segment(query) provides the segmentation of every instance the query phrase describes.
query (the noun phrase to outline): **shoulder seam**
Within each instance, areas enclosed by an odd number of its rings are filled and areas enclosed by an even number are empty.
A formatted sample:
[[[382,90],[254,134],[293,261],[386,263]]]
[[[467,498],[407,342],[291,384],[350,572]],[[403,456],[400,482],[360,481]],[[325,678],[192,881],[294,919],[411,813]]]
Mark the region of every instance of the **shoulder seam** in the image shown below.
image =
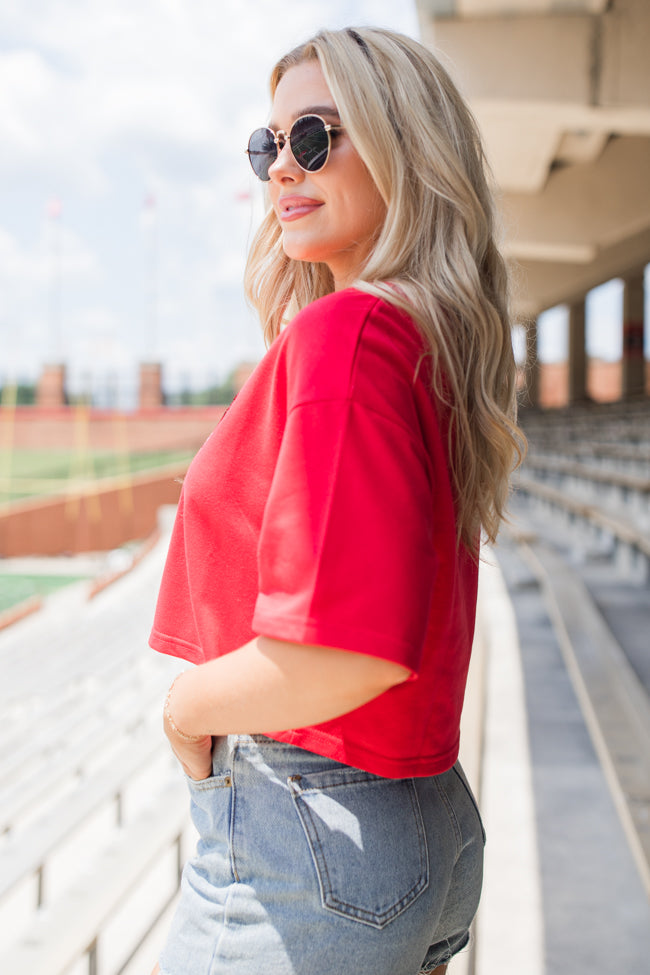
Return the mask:
[[[362,336],[367,326],[368,322],[370,316],[382,299],[377,296],[368,295],[374,297],[374,301],[366,310],[359,328],[357,334],[353,357],[351,362],[350,371],[348,379],[348,388],[352,387],[356,374],[358,359],[359,349]],[[364,295],[368,293],[360,292]]]

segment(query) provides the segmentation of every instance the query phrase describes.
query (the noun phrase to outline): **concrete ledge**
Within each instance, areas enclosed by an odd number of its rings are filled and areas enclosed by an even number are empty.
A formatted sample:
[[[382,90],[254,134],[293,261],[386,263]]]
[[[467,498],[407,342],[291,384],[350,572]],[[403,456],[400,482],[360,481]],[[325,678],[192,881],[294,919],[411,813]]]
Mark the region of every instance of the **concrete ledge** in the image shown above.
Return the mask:
[[[646,693],[633,669],[583,583],[552,550],[539,543],[533,547],[521,545],[522,554],[540,583],[552,622],[590,734],[601,764],[646,893],[650,896],[650,704]]]
[[[43,602],[42,596],[32,596],[27,599],[8,609],[0,613],[0,630],[4,629],[24,618],[41,609]]]
[[[125,576],[142,561],[142,560],[155,546],[161,538],[160,528],[156,528],[152,533],[137,550],[133,556],[129,564],[122,568],[101,576],[96,579],[92,582],[88,596],[88,600],[92,599],[112,584]]]
[[[493,550],[487,549],[479,578],[478,622],[485,645],[486,710],[482,757],[481,807],[488,837],[485,853],[484,889],[477,919],[477,929],[475,971],[481,975],[543,975],[543,918],[530,752],[523,679],[516,620],[510,598]]]

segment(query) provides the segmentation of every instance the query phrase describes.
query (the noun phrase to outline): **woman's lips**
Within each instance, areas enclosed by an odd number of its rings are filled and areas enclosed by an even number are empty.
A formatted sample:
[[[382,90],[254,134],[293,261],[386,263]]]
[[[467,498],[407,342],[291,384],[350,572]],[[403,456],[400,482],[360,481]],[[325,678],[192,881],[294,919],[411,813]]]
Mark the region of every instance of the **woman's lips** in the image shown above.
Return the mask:
[[[288,222],[295,220],[315,211],[323,205],[320,201],[310,198],[294,196],[296,197],[287,197],[279,199],[280,217],[281,221]]]

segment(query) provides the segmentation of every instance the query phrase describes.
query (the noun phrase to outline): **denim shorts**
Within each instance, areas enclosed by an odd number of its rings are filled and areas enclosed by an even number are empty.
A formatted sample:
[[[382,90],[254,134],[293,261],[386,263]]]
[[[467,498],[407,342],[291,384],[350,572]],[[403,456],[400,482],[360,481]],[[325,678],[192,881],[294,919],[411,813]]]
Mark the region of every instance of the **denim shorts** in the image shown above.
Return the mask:
[[[198,782],[189,780],[193,821],[200,835],[196,854],[184,868],[180,900],[160,961],[161,975],[346,975],[367,970],[376,975],[418,975],[445,963],[468,943],[470,924],[478,905],[482,880],[484,833],[477,807],[459,764],[443,774],[426,778],[386,779],[262,736],[235,735],[215,740],[212,777]]]

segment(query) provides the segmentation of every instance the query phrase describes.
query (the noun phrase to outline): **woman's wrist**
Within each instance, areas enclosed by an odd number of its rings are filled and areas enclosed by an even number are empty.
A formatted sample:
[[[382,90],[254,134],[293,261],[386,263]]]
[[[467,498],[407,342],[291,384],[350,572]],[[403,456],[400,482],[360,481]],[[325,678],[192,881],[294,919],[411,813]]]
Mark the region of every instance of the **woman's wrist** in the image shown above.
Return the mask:
[[[173,681],[168,691],[163,710],[165,723],[174,736],[187,743],[197,743],[206,737],[205,733],[196,734],[187,729],[189,723],[187,719],[183,717],[183,709],[178,707],[179,703],[179,697],[182,693],[182,685],[178,683],[188,672],[182,672]]]

